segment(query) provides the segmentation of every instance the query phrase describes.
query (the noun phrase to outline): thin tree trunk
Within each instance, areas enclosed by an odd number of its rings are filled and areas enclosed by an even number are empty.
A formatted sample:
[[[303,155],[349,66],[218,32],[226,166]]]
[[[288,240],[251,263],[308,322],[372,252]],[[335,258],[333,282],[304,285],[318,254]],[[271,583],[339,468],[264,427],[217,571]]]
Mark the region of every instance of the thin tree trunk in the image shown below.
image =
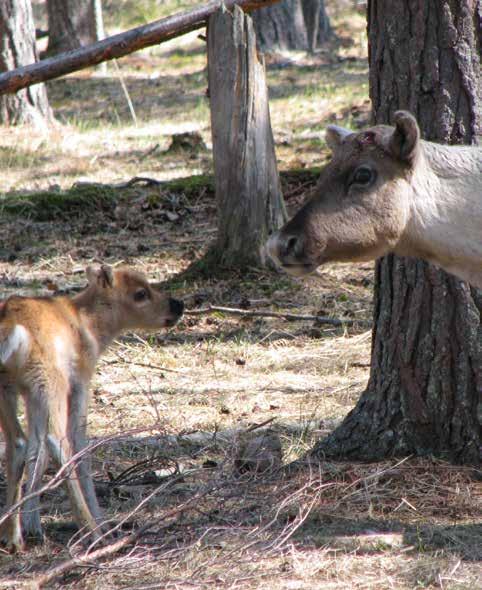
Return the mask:
[[[340,426],[314,450],[319,454],[365,460],[377,460],[391,455],[436,454],[459,462],[476,463],[480,460],[481,428],[477,412],[482,392],[482,295],[455,278],[425,263],[411,259],[388,256],[377,263],[371,370],[369,382],[357,405]],[[422,3],[409,3],[396,0],[371,0],[368,7],[369,32],[370,87],[375,122],[388,123],[395,110],[402,108],[412,111],[416,116],[426,139],[454,143],[474,143],[480,124],[480,23],[475,3],[470,0],[428,0]]]
[[[35,44],[35,29],[30,0],[1,0],[0,5],[0,72],[8,71],[29,63],[35,62],[37,58]],[[24,124],[32,124],[40,126],[44,126],[52,117],[48,102],[45,86],[41,84],[21,91],[14,95],[6,96],[0,96],[0,123],[9,125]]]
[[[264,264],[263,247],[270,232],[280,227],[287,219],[282,197],[270,120],[264,61],[258,57],[252,19],[235,6],[233,14],[223,8],[210,18],[208,29],[208,63],[216,195],[218,206],[218,234],[215,249],[210,254],[224,266],[237,267],[258,266]]]
[[[91,33],[91,37],[96,41],[102,40],[105,36],[103,17],[102,6],[102,0],[90,0],[91,4],[91,15],[92,13],[91,24],[92,28]]]
[[[327,40],[334,36],[330,21],[325,7],[325,0],[320,0],[320,6],[318,20],[318,24],[317,47],[322,46]]]
[[[331,28],[328,16],[326,12],[324,0],[302,0],[302,5],[303,13],[307,34],[308,50],[313,52],[324,43],[327,41],[331,33]]]
[[[308,45],[305,25],[300,0],[285,0],[271,7],[263,8],[256,12],[253,16],[254,27],[257,39],[258,46],[261,51],[276,50],[306,50]]]
[[[302,6],[307,35],[308,48],[310,52],[314,52],[317,46],[319,23],[319,15],[321,0],[302,0]]]
[[[92,12],[91,25],[92,28],[91,35],[95,42],[101,40],[105,38],[105,34],[103,17],[102,6],[102,0],[91,0],[91,14]],[[98,72],[105,74],[107,71],[107,66],[106,62],[102,62],[97,66]]]

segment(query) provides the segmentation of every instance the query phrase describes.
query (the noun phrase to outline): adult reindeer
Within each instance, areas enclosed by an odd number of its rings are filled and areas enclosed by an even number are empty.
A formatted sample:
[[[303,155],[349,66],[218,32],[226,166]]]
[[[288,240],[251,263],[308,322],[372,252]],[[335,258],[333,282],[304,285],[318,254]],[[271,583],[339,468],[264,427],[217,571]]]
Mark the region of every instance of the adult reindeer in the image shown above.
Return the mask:
[[[467,146],[445,146],[421,140],[418,124],[410,112],[398,111],[395,115],[395,127],[379,125],[357,133],[335,126],[327,127],[326,140],[333,153],[333,159],[323,170],[313,196],[284,227],[270,238],[267,245],[269,255],[285,270],[296,277],[308,274],[324,263],[370,260],[391,253],[425,259],[482,289],[482,148]]]

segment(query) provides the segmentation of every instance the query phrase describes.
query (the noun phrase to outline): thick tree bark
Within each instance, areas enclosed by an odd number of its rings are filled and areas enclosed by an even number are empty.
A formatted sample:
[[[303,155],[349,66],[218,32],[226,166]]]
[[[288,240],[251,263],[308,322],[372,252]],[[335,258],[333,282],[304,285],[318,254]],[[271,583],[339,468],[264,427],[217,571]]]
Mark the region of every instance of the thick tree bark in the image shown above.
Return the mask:
[[[208,29],[208,64],[216,196],[218,207],[218,233],[216,245],[210,255],[223,266],[240,268],[264,264],[263,247],[270,232],[280,227],[287,218],[282,197],[270,120],[264,62],[258,58],[255,36],[251,18],[235,7],[232,14],[223,7],[210,19]]]
[[[480,460],[481,428],[477,412],[482,392],[482,296],[466,284],[423,262],[389,256],[377,262],[371,371],[368,386],[354,409],[335,432],[314,449],[319,454],[365,460],[377,460],[390,455],[435,454],[459,462],[476,463]],[[480,128],[480,24],[475,1],[429,0],[417,3],[401,2],[397,0],[369,0],[369,32],[370,87],[375,122],[388,124],[394,111],[401,108],[411,110],[416,116],[426,139],[452,143],[473,143]]]
[[[0,72],[8,71],[37,60],[35,45],[35,30],[30,0],[1,0],[0,5]],[[45,86],[42,84],[10,96],[0,96],[0,123],[9,125],[20,124],[32,124],[43,126],[51,119],[51,112],[49,108]]]
[[[98,41],[95,17],[96,16],[94,11],[96,7],[93,0],[47,0],[47,5],[49,29],[49,41],[47,51],[47,55],[51,55],[75,49]]]
[[[271,7],[264,8],[256,12],[253,16],[254,27],[256,34],[258,46],[261,51],[274,50],[306,50],[308,46],[306,29],[300,0],[285,0]]]

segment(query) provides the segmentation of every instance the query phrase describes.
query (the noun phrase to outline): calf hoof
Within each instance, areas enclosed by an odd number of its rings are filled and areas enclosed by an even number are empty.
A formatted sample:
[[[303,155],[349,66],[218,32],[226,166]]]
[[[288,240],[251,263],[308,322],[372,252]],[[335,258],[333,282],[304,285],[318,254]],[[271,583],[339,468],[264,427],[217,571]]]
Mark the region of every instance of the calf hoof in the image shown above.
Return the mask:
[[[22,521],[22,529],[25,537],[38,543],[42,543],[44,539],[44,534],[41,523],[40,518],[37,510],[33,512],[23,512],[21,517]]]
[[[5,548],[5,550],[12,554],[19,553],[23,552],[25,549],[25,545],[20,528],[12,529],[8,524],[0,527],[0,545]]]

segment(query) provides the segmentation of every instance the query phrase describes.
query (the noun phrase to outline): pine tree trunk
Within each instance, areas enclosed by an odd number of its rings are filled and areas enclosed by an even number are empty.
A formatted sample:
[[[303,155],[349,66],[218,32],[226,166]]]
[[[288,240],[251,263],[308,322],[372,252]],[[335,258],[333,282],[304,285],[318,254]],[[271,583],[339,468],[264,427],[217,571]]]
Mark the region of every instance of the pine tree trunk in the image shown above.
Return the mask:
[[[287,219],[280,186],[271,127],[264,64],[258,57],[252,19],[236,6],[232,14],[223,8],[210,18],[208,29],[208,65],[216,197],[218,206],[218,233],[216,245],[210,254],[221,266],[240,268],[265,264],[263,249],[270,232],[280,227]]]
[[[313,53],[317,46],[319,23],[319,15],[321,0],[302,0],[302,7],[303,13],[307,34],[308,50]]]
[[[103,16],[102,7],[102,0],[91,0],[91,36],[94,41],[102,40],[105,36]]]
[[[274,50],[306,50],[308,46],[307,39],[306,29],[302,10],[300,0],[285,0],[275,5],[257,10],[253,14],[253,21],[259,49],[263,51]]]
[[[35,44],[35,29],[30,0],[1,0],[0,5],[0,73],[35,62],[37,58]],[[0,96],[0,123],[8,125],[29,124],[44,126],[52,117],[44,84],[39,84],[13,94]]]
[[[329,38],[331,33],[331,28],[328,16],[325,9],[325,4],[324,0],[302,0],[302,5],[303,13],[307,34],[308,50],[313,52]]]
[[[382,459],[390,455],[433,454],[459,462],[476,463],[480,460],[481,426],[477,412],[482,392],[482,294],[432,266],[416,260],[389,256],[377,262],[371,370],[368,386],[354,409],[333,433],[316,447],[315,453],[327,456],[366,460]],[[394,111],[401,108],[410,110],[417,116],[424,138],[441,142],[458,143],[473,143],[480,128],[480,25],[475,1],[429,0],[417,3],[400,2],[396,0],[370,0],[368,5],[370,86],[375,122],[388,124]]]
[[[326,41],[332,37],[334,37],[334,33],[331,27],[330,21],[325,7],[325,0],[320,0],[320,7],[318,21],[317,47],[322,46]]]
[[[47,51],[47,55],[52,55],[71,50],[90,44],[97,40],[97,31],[95,19],[95,9],[97,8],[93,0],[47,0],[48,19],[49,27],[49,41]]]

